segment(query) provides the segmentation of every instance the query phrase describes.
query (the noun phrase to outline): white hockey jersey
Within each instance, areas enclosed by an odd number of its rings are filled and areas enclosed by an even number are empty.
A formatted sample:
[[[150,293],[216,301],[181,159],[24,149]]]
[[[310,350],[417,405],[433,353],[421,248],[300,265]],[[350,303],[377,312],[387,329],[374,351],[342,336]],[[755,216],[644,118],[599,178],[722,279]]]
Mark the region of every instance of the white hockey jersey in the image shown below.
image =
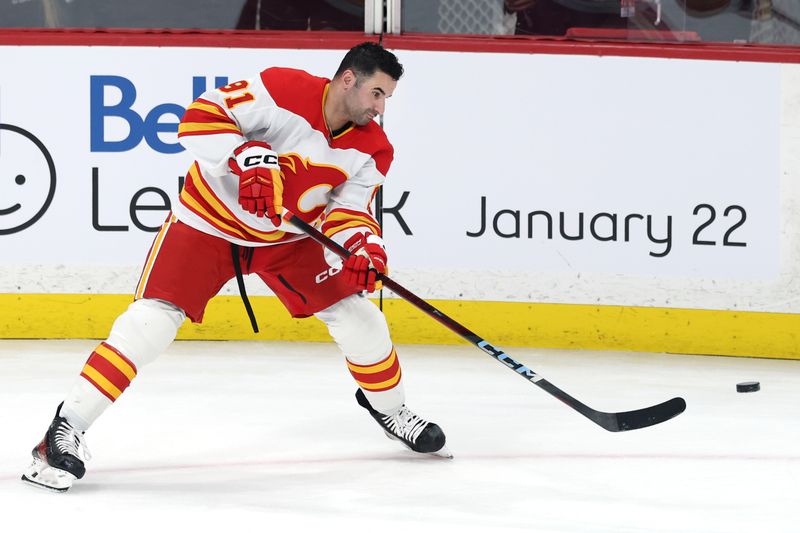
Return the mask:
[[[179,125],[178,138],[195,160],[187,174],[185,184],[174,212],[178,219],[199,230],[241,245],[256,246],[280,244],[305,237],[299,230],[284,222],[276,229],[268,219],[244,211],[238,203],[239,178],[229,171],[228,161],[236,147],[249,140],[265,141],[279,154],[279,162],[284,178],[283,206],[306,222],[321,226],[323,232],[341,243],[356,231],[368,231],[380,236],[380,229],[373,215],[371,206],[375,195],[385,178],[393,158],[393,149],[381,128],[374,121],[364,126],[352,126],[333,136],[325,121],[323,108],[330,80],[313,76],[301,70],[270,67],[255,78],[236,82],[205,93],[189,106]]]

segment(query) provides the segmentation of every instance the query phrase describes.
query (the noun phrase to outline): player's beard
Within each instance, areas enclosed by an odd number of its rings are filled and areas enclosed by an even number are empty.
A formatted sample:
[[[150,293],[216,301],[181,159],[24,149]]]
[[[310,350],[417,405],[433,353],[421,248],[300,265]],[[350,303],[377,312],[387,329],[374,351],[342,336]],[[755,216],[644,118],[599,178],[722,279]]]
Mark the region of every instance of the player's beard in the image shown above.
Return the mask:
[[[347,111],[349,111],[350,121],[354,123],[359,126],[363,126],[369,123],[374,117],[373,111],[368,108],[351,108]]]
[[[352,121],[359,126],[363,126],[367,124],[373,120],[375,115],[372,114],[370,110],[365,110],[358,114],[357,118]]]
[[[346,102],[347,109],[350,121],[359,126],[363,126],[369,123],[376,116],[371,108],[359,108],[357,102]]]

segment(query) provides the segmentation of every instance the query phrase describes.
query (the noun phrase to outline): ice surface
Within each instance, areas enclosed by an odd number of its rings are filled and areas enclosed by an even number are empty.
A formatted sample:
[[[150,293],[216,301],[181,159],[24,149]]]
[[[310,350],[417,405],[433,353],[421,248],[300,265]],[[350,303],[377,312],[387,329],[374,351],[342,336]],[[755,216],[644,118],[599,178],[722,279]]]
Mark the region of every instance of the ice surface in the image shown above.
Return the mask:
[[[92,456],[86,477],[65,494],[48,493],[18,481],[36,444],[97,341],[28,341],[0,340],[0,531],[50,532],[167,531],[317,531],[422,533],[504,531],[569,532],[800,532],[800,362],[743,358],[507,348],[507,353],[593,408],[608,411],[632,410],[682,395],[689,405],[685,414],[658,426],[625,433],[608,433],[471,346],[398,346],[410,408],[444,427],[453,461],[416,455],[386,437],[354,400],[355,386],[334,343],[224,342],[176,342],[158,361],[142,369],[131,387],[86,434]],[[761,381],[761,392],[737,394],[736,382]]]

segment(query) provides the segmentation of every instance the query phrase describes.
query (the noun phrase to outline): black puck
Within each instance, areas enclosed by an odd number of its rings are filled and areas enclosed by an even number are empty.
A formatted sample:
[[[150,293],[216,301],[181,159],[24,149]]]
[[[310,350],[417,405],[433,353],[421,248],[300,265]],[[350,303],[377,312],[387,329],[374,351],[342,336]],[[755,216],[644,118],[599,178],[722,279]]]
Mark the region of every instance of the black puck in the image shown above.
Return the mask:
[[[747,382],[743,382],[736,385],[736,390],[740,393],[751,392],[755,392],[760,390],[760,383],[756,381],[751,381]]]

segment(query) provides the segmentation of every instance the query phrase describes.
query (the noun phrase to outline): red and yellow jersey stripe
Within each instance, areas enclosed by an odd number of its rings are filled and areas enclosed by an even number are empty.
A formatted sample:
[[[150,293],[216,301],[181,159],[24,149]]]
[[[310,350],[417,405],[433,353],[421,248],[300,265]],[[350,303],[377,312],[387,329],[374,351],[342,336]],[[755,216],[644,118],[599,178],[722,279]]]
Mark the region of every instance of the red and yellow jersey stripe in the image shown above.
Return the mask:
[[[185,184],[179,198],[182,205],[226,235],[250,242],[273,244],[297,238],[294,234],[289,234],[281,230],[265,231],[257,230],[245,224],[235,216],[229,207],[214,192],[203,177],[198,166],[195,161],[187,174]]]
[[[381,229],[376,220],[370,215],[364,212],[339,208],[332,210],[328,213],[322,226],[322,231],[326,236],[331,237],[342,231],[352,228],[363,228],[376,235],[381,237]]]
[[[194,135],[201,135],[227,133],[231,133],[242,135],[240,128],[236,123],[225,111],[221,106],[207,100],[202,99],[198,99],[191,104],[187,109],[178,127],[178,137]]]

